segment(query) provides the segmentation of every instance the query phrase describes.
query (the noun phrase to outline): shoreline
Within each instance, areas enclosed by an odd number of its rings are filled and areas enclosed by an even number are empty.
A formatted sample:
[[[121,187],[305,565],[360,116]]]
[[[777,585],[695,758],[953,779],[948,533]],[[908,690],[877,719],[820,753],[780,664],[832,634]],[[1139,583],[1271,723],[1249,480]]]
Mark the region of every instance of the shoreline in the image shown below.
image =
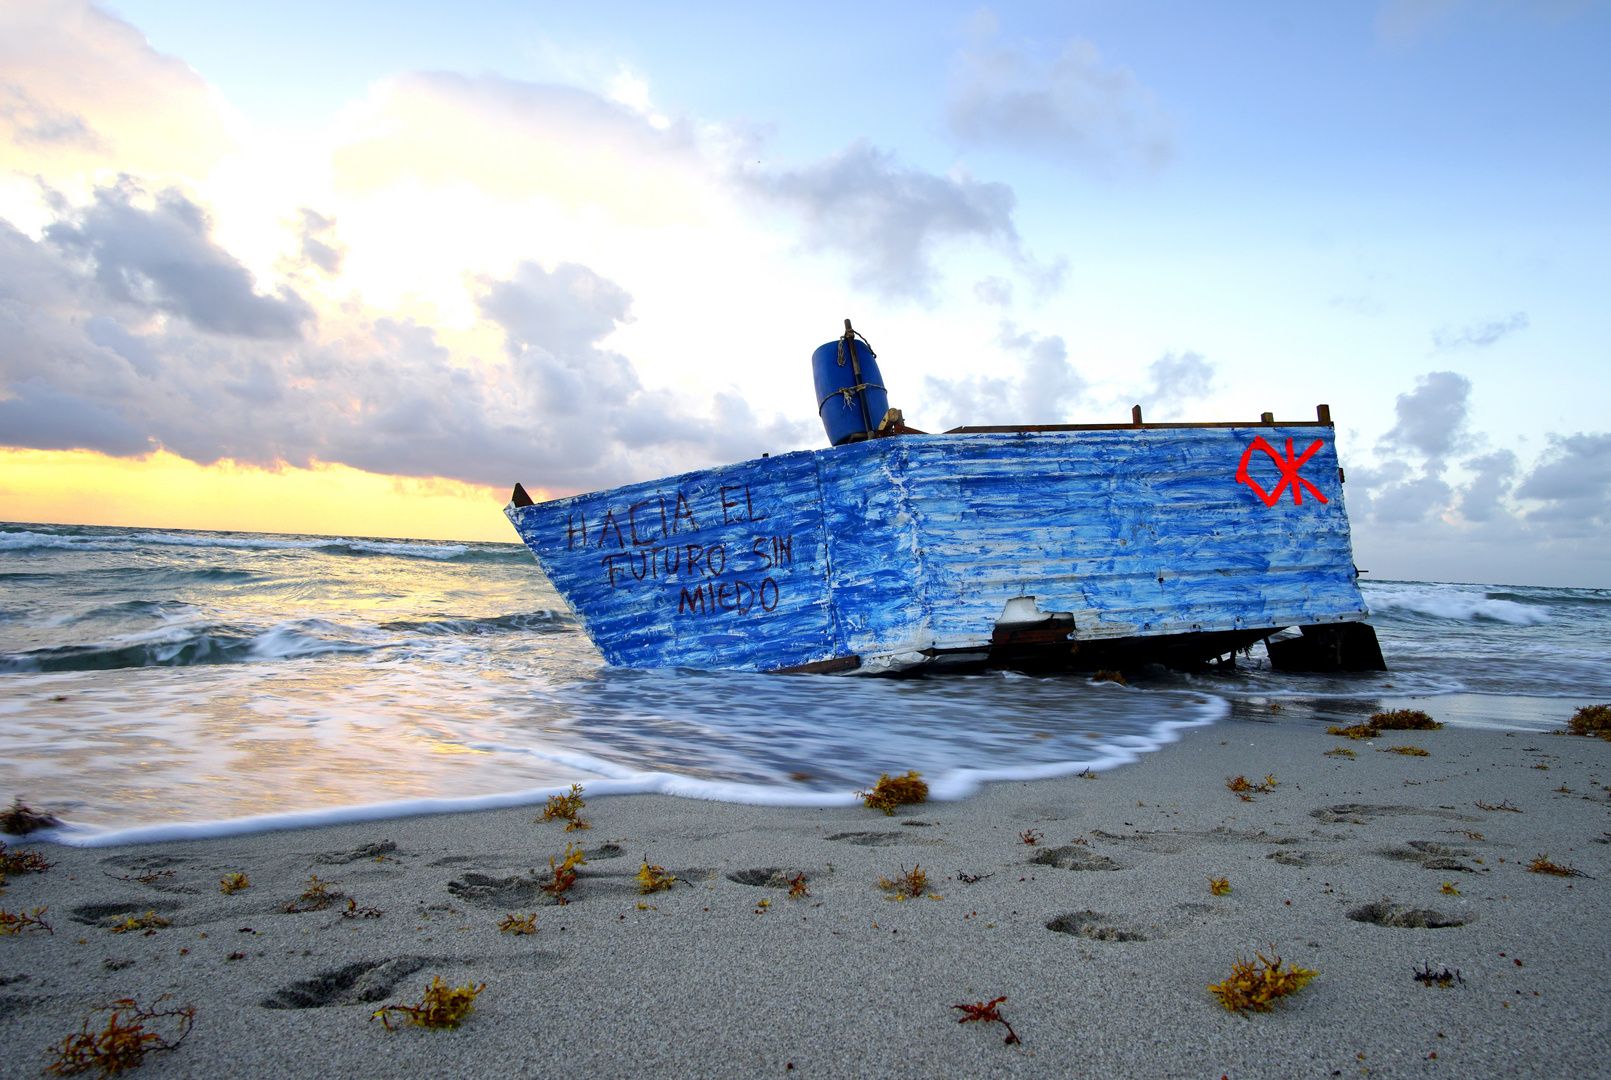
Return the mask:
[[[1098,777],[994,782],[962,801],[922,803],[889,818],[863,807],[772,807],[652,795],[588,796],[586,832],[535,822],[532,806],[110,848],[6,842],[56,863],[48,873],[9,876],[0,908],[44,908],[56,932],[0,936],[0,1013],[13,1044],[4,1075],[35,1075],[93,1006],[122,997],[196,1004],[195,1031],[176,1053],[150,1055],[139,1076],[724,1076],[1326,1076],[1600,1076],[1611,1024],[1599,1004],[1611,912],[1611,743],[1587,738],[1450,726],[1359,743],[1323,734],[1323,727],[1231,716]],[[1285,959],[1321,973],[1284,1008],[1245,1019],[1225,1011],[1204,988],[1273,943]],[[386,1031],[368,1015],[382,1003],[416,1001],[431,977],[487,985],[461,1029]],[[1440,912],[1464,924],[1432,929],[1374,925],[1347,916],[1377,901]],[[567,906],[545,906],[539,884],[570,841],[590,851]],[[1001,1008],[1023,1045],[1003,1046],[1000,1026],[957,1023],[951,1006],[1008,995]],[[920,863],[938,899],[887,900],[877,882]],[[283,913],[312,874],[333,883],[343,901],[322,911]],[[172,923],[152,934],[111,934],[104,923],[152,910]],[[639,895],[634,879],[644,858],[681,879],[670,891]],[[1225,787],[1226,777],[1274,773],[1279,785],[1245,803]],[[1459,970],[1465,982],[1440,990],[1412,979],[1416,963]],[[1564,878],[1526,872],[1525,862],[1544,853],[1591,876]],[[772,871],[806,875],[810,896],[791,899]],[[508,913],[532,914],[534,935],[498,932]],[[251,887],[225,896],[216,883],[226,873],[247,873]],[[342,919],[347,898],[382,917]],[[1426,757],[1376,752],[1409,743],[1429,751]],[[1213,896],[1207,878],[1224,876],[1232,893]],[[322,1007],[265,1007],[324,996]]]
[[[739,805],[820,809],[861,805],[851,789],[821,790],[735,781],[706,780],[677,773],[646,772],[628,776],[579,775],[539,787],[456,796],[423,795],[382,801],[332,805],[309,810],[278,810],[234,817],[158,821],[115,827],[65,820],[61,827],[32,833],[30,840],[72,847],[100,848],[209,839],[400,820],[421,816],[541,806],[548,796],[563,793],[573,781],[584,784],[597,797],[648,794]],[[989,769],[956,769],[929,777],[931,801],[949,803],[974,797],[985,785],[1061,778],[1088,769],[1103,773],[1128,766],[1175,743],[1185,731],[1231,720],[1260,722],[1274,717],[1284,724],[1329,725],[1355,723],[1372,712],[1408,708],[1426,709],[1446,718],[1450,726],[1543,735],[1562,725],[1579,697],[1474,694],[1374,696],[1245,692],[1233,696],[1209,687],[1143,688],[1166,693],[1198,694],[1208,699],[1213,715],[1191,720],[1158,720],[1147,734],[1117,736],[1092,758]]]

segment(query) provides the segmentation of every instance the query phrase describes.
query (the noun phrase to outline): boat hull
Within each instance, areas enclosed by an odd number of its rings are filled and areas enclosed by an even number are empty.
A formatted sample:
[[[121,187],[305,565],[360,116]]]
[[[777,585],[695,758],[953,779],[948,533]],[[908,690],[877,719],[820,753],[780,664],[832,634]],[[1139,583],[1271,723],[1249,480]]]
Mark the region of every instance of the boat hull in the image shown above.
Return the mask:
[[[505,509],[512,523],[609,663],[623,666],[882,671],[934,665],[1092,668],[1158,661],[1187,667],[1288,627],[1358,622],[1369,614],[1359,591],[1332,430],[1328,425],[1298,424],[912,435],[783,455],[601,492]]]

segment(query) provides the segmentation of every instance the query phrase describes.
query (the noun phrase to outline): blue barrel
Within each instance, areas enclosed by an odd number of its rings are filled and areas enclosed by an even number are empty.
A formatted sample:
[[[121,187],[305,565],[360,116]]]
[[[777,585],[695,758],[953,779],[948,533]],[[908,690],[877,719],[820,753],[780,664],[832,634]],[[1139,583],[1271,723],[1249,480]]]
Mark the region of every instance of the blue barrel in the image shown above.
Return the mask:
[[[876,430],[888,409],[888,398],[872,349],[863,341],[853,339],[855,363],[860,369],[860,384],[849,352],[843,338],[823,345],[813,352],[812,362],[814,381],[820,416],[832,445],[837,446],[854,439],[866,437]]]

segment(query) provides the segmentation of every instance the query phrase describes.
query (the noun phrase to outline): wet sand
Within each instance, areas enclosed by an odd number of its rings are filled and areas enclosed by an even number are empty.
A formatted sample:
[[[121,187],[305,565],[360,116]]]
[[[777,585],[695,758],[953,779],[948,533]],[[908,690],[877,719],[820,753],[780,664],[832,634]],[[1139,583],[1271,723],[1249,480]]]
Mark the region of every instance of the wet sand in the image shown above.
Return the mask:
[[[0,906],[13,913],[42,906],[55,932],[0,936],[0,1076],[36,1076],[92,1007],[120,997],[196,1006],[195,1030],[176,1053],[149,1055],[140,1077],[984,1077],[1610,1076],[1611,1017],[1602,988],[1611,957],[1611,741],[1463,728],[1389,733],[1367,744],[1326,735],[1320,723],[1272,714],[1268,723],[1241,718],[1184,732],[1180,742],[1098,778],[995,784],[967,801],[904,807],[894,818],[866,809],[763,808],[642,795],[588,799],[589,830],[568,832],[526,808],[110,849],[31,845],[57,864],[47,873],[9,877]],[[1237,958],[1269,949],[1319,974],[1282,1009],[1248,1018],[1229,1013],[1207,992]],[[433,976],[486,986],[458,1030],[385,1029],[370,1013],[387,1002],[415,1002]],[[563,907],[539,888],[568,841],[585,846],[589,858]],[[1022,1045],[996,1025],[958,1024],[953,1005],[998,998]],[[931,881],[923,899],[889,900],[877,882],[920,865]],[[342,896],[322,911],[284,912],[314,874]],[[671,890],[641,896],[635,878],[644,859],[679,878]],[[109,932],[110,922],[153,910],[172,924],[151,934]],[[1438,989],[1413,979],[1418,964],[1458,971],[1465,982]],[[1279,782],[1245,802],[1225,787],[1230,776]],[[1530,874],[1525,865],[1542,853],[1589,876]],[[499,932],[508,913],[533,913],[534,935]],[[217,884],[226,873],[247,873],[250,887],[225,896]],[[791,898],[782,882],[802,873],[810,895]],[[1423,758],[1379,751],[1406,744],[1429,750]],[[345,919],[348,900],[383,915]],[[1213,895],[1208,878],[1228,878],[1230,894]]]

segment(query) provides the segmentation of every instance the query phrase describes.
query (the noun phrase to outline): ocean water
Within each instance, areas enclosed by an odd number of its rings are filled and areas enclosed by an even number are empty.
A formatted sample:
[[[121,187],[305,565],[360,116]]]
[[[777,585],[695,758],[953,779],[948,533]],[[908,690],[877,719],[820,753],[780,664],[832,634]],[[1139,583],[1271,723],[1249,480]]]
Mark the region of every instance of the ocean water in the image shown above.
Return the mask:
[[[642,791],[775,804],[843,805],[883,771],[920,770],[938,798],[962,798],[984,781],[1046,777],[1119,766],[1174,739],[1179,728],[1237,717],[1285,723],[1323,723],[1415,701],[1445,721],[1531,730],[1557,728],[1578,704],[1611,699],[1611,591],[1385,582],[1364,585],[1390,672],[1353,675],[1286,675],[1269,670],[1260,645],[1231,672],[1144,675],[1129,689],[1072,676],[1039,679],[1011,673],[901,680],[608,669],[521,546],[0,523],[0,797],[15,795],[66,820],[64,842],[112,843],[532,802],[574,781],[595,793]]]

